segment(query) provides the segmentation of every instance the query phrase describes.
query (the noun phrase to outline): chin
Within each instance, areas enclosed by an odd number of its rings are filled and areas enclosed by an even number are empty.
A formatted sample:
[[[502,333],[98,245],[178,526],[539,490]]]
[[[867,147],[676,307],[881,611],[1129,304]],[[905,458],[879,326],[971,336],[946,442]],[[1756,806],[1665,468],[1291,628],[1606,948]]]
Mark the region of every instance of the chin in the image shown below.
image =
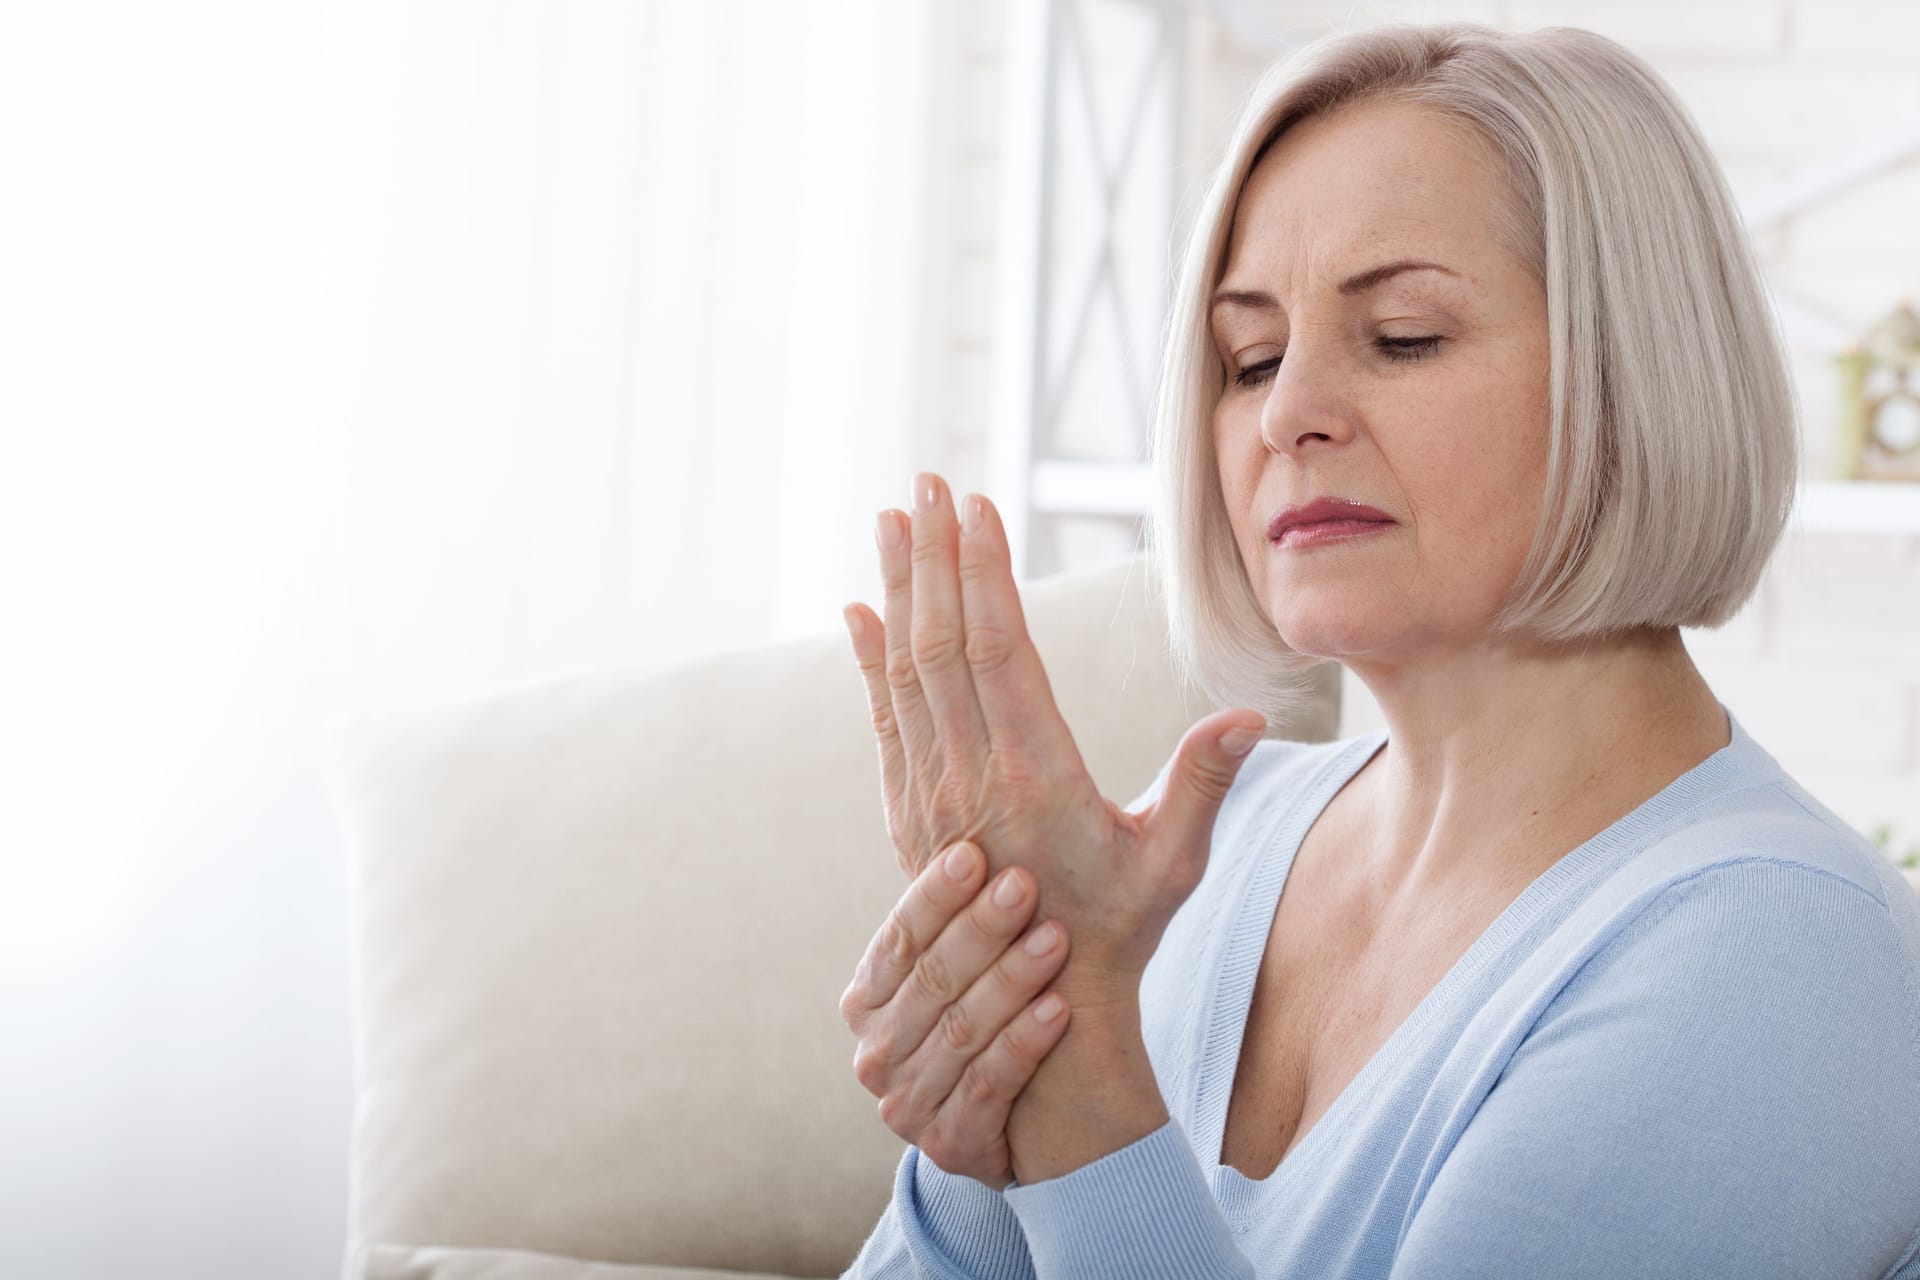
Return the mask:
[[[1296,613],[1286,618],[1274,619],[1276,631],[1283,643],[1296,652],[1324,659],[1339,659],[1346,655],[1370,652],[1380,647],[1388,638],[1364,619],[1353,619],[1350,625],[1323,617],[1306,622]]]

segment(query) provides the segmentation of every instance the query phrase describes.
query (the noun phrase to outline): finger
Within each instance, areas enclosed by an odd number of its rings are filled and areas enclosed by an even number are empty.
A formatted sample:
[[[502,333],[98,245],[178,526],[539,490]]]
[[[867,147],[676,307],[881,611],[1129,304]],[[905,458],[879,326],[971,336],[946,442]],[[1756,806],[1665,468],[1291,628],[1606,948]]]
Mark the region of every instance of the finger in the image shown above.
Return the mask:
[[[1036,758],[1072,762],[1081,759],[1070,729],[1060,713],[1038,652],[1031,640],[1012,570],[1011,553],[997,510],[983,495],[969,495],[968,503],[977,503],[979,512],[970,531],[963,530],[959,540],[959,577],[967,636],[965,646],[989,745],[1017,738]]]
[[[1191,727],[1176,747],[1167,779],[1150,821],[1157,838],[1166,839],[1168,848],[1192,850],[1204,855],[1211,845],[1211,835],[1221,804],[1265,728],[1260,714],[1241,707],[1210,714]],[[1220,736],[1230,729],[1244,729],[1252,732],[1238,754],[1230,751]],[[1186,868],[1186,878],[1193,884],[1204,869],[1204,862]]]
[[[842,1000],[842,1012],[858,1031],[866,1013],[885,1007],[900,990],[922,955],[974,899],[985,875],[985,863],[977,848],[963,842],[937,856],[915,877],[871,941]],[[960,850],[963,875],[954,877],[952,855]]]
[[[922,1144],[933,1143],[953,1152],[988,1152],[993,1158],[993,1167],[1001,1167],[997,1144],[1003,1144],[1011,1107],[1031,1081],[1040,1063],[1059,1044],[1070,1020],[1070,1007],[1060,994],[1048,991],[1011,1018],[985,1051],[973,1058],[921,1134]]]
[[[906,1098],[900,1106],[905,1117],[916,1126],[930,1125],[973,1064],[1058,975],[1067,958],[1064,928],[1057,921],[1042,922],[1008,945],[960,999],[947,1006],[929,1033],[893,1076],[906,1083]]]
[[[932,714],[924,695],[912,653],[912,569],[909,519],[891,507],[878,515],[877,536],[884,593],[884,670],[902,753],[910,798],[923,804],[934,792],[937,780],[936,737]]]
[[[935,473],[923,472],[915,476],[915,507],[910,534],[912,617],[911,653],[939,745],[939,760],[976,778],[986,754],[987,730],[976,695],[966,647],[967,639],[957,562],[958,522],[946,483]]]
[[[968,1058],[984,1047],[991,1033],[977,1034],[962,1020],[991,1015],[978,998],[969,1004],[965,999],[1031,921],[1039,901],[1031,874],[1020,868],[1007,868],[979,891],[965,910],[955,916],[919,957],[882,1015],[888,1022],[885,1037],[900,1062],[910,1058],[943,1022],[949,1025],[943,1033],[957,1047],[965,1047]],[[1007,1016],[1028,997],[1023,994],[1002,1016]]]
[[[891,816],[907,813],[908,785],[905,757],[886,676],[884,634],[880,620],[870,609],[856,603],[843,610],[856,661],[866,687],[871,717],[879,751],[885,812]],[[916,874],[924,868],[908,867],[909,874]]]

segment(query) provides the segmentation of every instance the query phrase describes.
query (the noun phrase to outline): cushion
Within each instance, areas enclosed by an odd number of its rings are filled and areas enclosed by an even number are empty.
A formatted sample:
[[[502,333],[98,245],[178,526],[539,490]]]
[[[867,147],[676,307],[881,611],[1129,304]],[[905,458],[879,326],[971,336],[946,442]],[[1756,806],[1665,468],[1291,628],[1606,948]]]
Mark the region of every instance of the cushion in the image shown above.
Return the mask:
[[[864,686],[844,631],[761,647],[532,680],[429,706],[363,715],[336,726],[335,795],[350,849],[356,1088],[349,1212],[348,1277],[657,1274],[621,1270],[553,1271],[571,1261],[807,1276],[839,1275],[883,1212],[903,1146],[851,1072],[854,1043],[837,1005],[874,931],[907,885],[883,826],[877,753]],[[1215,708],[1173,678],[1143,556],[1024,584],[1028,624],[1086,764],[1107,795],[1124,805],[1146,787],[1189,726]],[[1337,729],[1338,666],[1319,668],[1314,700],[1297,723],[1270,727],[1275,736],[1324,741]]]
[[[752,1273],[696,1268],[613,1265],[520,1250],[445,1248],[378,1245],[368,1248],[350,1273],[371,1280],[789,1280],[771,1273]]]

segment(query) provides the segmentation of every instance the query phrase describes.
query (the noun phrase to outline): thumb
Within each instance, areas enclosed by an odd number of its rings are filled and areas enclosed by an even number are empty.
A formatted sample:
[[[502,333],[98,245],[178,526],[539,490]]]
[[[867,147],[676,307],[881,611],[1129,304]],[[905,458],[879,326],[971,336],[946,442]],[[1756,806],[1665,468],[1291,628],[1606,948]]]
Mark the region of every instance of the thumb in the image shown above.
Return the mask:
[[[1156,823],[1166,823],[1172,834],[1204,843],[1210,835],[1220,806],[1255,743],[1265,731],[1266,720],[1255,711],[1238,709],[1205,719],[1191,728],[1176,750],[1174,763],[1155,815]]]

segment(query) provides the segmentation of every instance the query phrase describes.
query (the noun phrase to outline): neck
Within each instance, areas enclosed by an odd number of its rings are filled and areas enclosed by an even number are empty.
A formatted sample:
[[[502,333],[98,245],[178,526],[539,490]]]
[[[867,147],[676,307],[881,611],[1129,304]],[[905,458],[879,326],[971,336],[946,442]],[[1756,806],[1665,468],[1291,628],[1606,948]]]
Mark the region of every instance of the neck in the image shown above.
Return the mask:
[[[1423,889],[1483,874],[1518,874],[1550,863],[1633,809],[1729,742],[1726,713],[1686,652],[1677,628],[1551,647],[1500,642],[1457,652],[1415,668],[1348,664],[1377,700],[1387,723],[1388,741],[1361,772],[1357,812],[1374,884]]]

